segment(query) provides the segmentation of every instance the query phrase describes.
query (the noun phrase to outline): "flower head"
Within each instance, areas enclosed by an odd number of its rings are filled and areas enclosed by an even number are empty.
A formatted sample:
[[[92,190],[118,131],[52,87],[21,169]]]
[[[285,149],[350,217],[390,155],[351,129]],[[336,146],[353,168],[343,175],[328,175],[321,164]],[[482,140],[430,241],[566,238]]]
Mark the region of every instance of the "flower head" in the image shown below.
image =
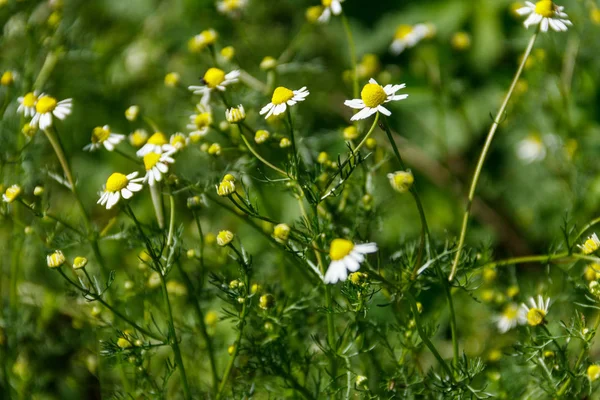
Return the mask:
[[[9,86],[13,84],[15,79],[15,74],[11,71],[5,71],[0,77],[0,85],[5,86]]]
[[[219,196],[224,197],[226,197],[230,195],[234,192],[235,192],[236,187],[235,186],[235,178],[234,176],[230,174],[226,174],[225,176],[217,188],[217,192]]]
[[[425,38],[430,36],[435,32],[435,28],[428,24],[421,24],[411,25],[403,24],[398,26],[395,33],[394,38],[390,46],[390,52],[393,54],[398,55],[403,52],[406,48],[410,48],[415,46],[419,42]]]
[[[7,203],[11,203],[17,199],[20,195],[22,191],[21,187],[15,184],[16,185],[12,185],[6,189],[5,193],[2,195],[3,201]]]
[[[134,192],[137,192],[141,190],[143,186],[139,182],[143,181],[143,178],[136,178],[139,172],[133,172],[133,173],[126,175],[119,173],[113,173],[107,180],[104,191],[102,193],[100,198],[96,204],[100,204],[108,209],[112,208],[121,198],[128,199],[132,197]]]
[[[382,105],[391,101],[397,101],[402,100],[408,97],[408,94],[398,95],[394,94],[399,90],[402,89],[406,86],[405,84],[395,85],[389,84],[383,87],[377,83],[374,79],[370,79],[368,84],[364,86],[361,92],[361,99],[346,100],[344,104],[349,107],[361,110],[350,119],[353,121],[363,119],[365,119],[378,112],[380,112],[388,117],[392,113]]]
[[[125,114],[126,119],[130,121],[135,121],[137,118],[139,114],[140,110],[139,106],[135,105],[132,105],[126,109]]]
[[[38,99],[37,92],[30,92],[22,96],[18,97],[18,101],[19,105],[17,109],[17,113],[22,114],[26,117],[33,117],[36,110],[35,106]]]
[[[310,94],[306,87],[302,87],[301,89],[293,91],[287,88],[280,86],[275,89],[272,96],[271,102],[262,108],[259,115],[267,114],[264,119],[268,119],[272,115],[278,115],[284,113],[288,106],[292,106],[299,102],[304,101],[306,97]]]
[[[529,306],[523,303],[522,303],[521,307],[525,315],[527,323],[531,326],[536,326],[544,323],[549,308],[550,298],[547,298],[544,302],[544,298],[540,295],[538,295],[537,304],[535,300],[532,296],[529,300]]]
[[[66,260],[64,255],[61,250],[56,250],[51,254],[47,255],[47,266],[50,268],[57,268],[61,266],[65,263]]]
[[[169,139],[169,144],[177,151],[179,151],[187,146],[188,142],[188,138],[186,137],[181,133],[174,133]]]
[[[71,114],[72,108],[72,99],[67,99],[60,101],[58,101],[53,97],[43,94],[41,94],[35,104],[35,113],[30,124],[38,126],[43,130],[44,130],[51,126],[53,122],[53,117],[63,120],[67,116]]]
[[[196,142],[206,135],[213,121],[211,109],[206,105],[199,103],[196,107],[198,113],[189,116],[190,122],[187,126],[188,129],[192,130],[189,135],[191,140],[194,142]]]
[[[523,308],[519,308],[517,304],[512,303],[505,306],[500,316],[498,316],[496,320],[498,329],[501,333],[504,333],[515,327],[519,324],[523,324],[527,322],[527,316]]]
[[[143,129],[138,129],[131,133],[128,138],[130,143],[133,147],[139,148],[143,146],[147,141],[148,140],[148,136],[147,132]]]
[[[546,147],[540,135],[538,134],[530,134],[524,139],[519,142],[516,149],[517,157],[523,161],[528,164],[536,161],[540,161],[544,159],[546,155]]]
[[[563,12],[564,7],[556,5],[550,0],[542,0],[535,3],[528,1],[525,2],[525,6],[516,10],[516,13],[522,16],[529,15],[527,19],[524,22],[524,26],[528,28],[533,25],[540,25],[540,30],[543,32],[547,32],[549,27],[556,31],[567,31],[572,24],[568,18],[567,14]]]
[[[289,225],[282,223],[283,224],[279,224],[274,227],[273,235],[272,235],[274,239],[278,242],[282,244],[285,244],[288,240],[291,229]]]
[[[221,0],[217,2],[217,10],[221,13],[229,16],[233,18],[238,18],[242,10],[247,6],[248,0]]]
[[[164,174],[168,172],[169,168],[169,164],[172,164],[176,161],[171,157],[176,150],[173,149],[160,153],[151,152],[143,156],[143,161],[146,172],[144,179],[143,177],[144,182],[148,182],[150,186],[154,186],[155,183],[161,181]]]
[[[313,24],[317,22],[322,14],[323,14],[323,7],[320,5],[315,5],[317,6],[312,6],[307,9],[305,13],[305,16],[308,22]]]
[[[331,261],[323,282],[333,284],[339,281],[345,281],[348,275],[348,271],[352,272],[356,272],[365,258],[365,254],[377,252],[377,247],[376,243],[356,244],[349,240],[337,238],[332,241],[330,245],[330,257]]]
[[[142,157],[146,155],[151,152],[159,154],[165,152],[175,152],[175,148],[170,144],[165,134],[161,132],[155,132],[146,142],[136,153],[137,157]]]
[[[400,193],[404,193],[408,191],[411,187],[414,182],[414,177],[411,171],[407,170],[408,171],[398,171],[393,173],[389,173],[387,176],[390,182],[390,184],[394,190]]]
[[[101,126],[103,127],[98,126],[93,129],[91,137],[91,143],[85,146],[83,150],[93,151],[98,149],[103,145],[107,151],[113,151],[116,145],[118,145],[121,141],[125,139],[125,135],[114,133],[110,131],[110,127],[107,125]]]
[[[271,294],[265,294],[259,297],[259,307],[264,310],[270,309],[271,308],[275,306],[275,297]]]
[[[227,230],[223,230],[218,233],[217,238],[217,244],[222,247],[228,245],[233,240],[234,236],[232,232]]]
[[[578,245],[578,246],[582,251],[583,253],[587,255],[593,253],[600,248],[600,240],[597,235],[596,233],[595,233],[588,237],[588,238],[584,243],[583,245]]]
[[[188,41],[188,48],[192,53],[196,53],[201,51],[208,46],[212,45],[217,41],[218,35],[216,31],[212,29],[208,29],[195,36]]]
[[[341,3],[345,0],[322,0],[322,4],[323,10],[320,16],[317,21],[321,23],[325,23],[328,22],[332,14],[336,16],[341,14],[342,10]]]
[[[88,261],[87,258],[79,256],[77,258],[76,256],[73,262],[73,269],[79,269],[83,268],[87,265]]]
[[[232,123],[239,123],[246,119],[246,115],[245,110],[243,106],[241,104],[236,107],[233,107],[226,110],[226,118],[227,122]]]
[[[180,81],[180,74],[176,72],[170,72],[165,75],[164,82],[165,86],[170,87],[177,87]]]
[[[256,131],[254,139],[257,144],[261,144],[265,142],[269,139],[270,135],[270,134],[268,131],[264,130],[259,130],[257,131]]]
[[[210,100],[210,93],[214,90],[225,91],[228,85],[238,82],[240,74],[240,70],[234,70],[226,74],[222,69],[212,67],[207,70],[203,78],[204,85],[200,86],[189,86],[189,88],[193,93],[202,95],[201,104],[207,105]]]
[[[593,382],[600,378],[600,365],[594,364],[593,364],[588,367],[587,372],[588,379]]]
[[[277,60],[274,58],[270,56],[265,56],[259,65],[261,69],[266,71],[274,69],[277,65]]]

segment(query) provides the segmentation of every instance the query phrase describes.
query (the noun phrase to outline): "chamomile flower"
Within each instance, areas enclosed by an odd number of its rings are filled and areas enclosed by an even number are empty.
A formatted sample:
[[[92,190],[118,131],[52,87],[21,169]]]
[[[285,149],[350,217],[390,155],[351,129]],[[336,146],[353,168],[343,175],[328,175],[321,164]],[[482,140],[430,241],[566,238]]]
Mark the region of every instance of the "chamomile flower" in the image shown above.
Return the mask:
[[[516,10],[516,13],[522,16],[529,15],[527,19],[524,22],[524,26],[528,28],[533,25],[540,25],[540,30],[543,32],[547,32],[549,27],[555,31],[567,31],[572,24],[568,18],[567,14],[563,12],[564,7],[556,5],[550,0],[542,0],[535,3],[528,1],[525,2],[525,6]]]
[[[587,255],[593,253],[600,248],[600,240],[597,235],[596,233],[595,233],[588,237],[588,238],[584,243],[583,245],[577,245],[582,251],[583,253]]]
[[[529,302],[530,307],[523,303],[522,303],[521,307],[525,315],[527,323],[531,326],[536,326],[544,323],[545,316],[547,315],[550,301],[550,298],[545,299],[540,295],[538,295],[537,304],[533,297],[530,297]]]
[[[41,94],[38,98],[35,104],[35,113],[31,121],[31,125],[39,126],[40,129],[44,130],[51,126],[53,122],[53,116],[61,120],[65,119],[72,111],[72,99],[67,99],[60,101],[58,101],[53,97],[43,94]]]
[[[246,113],[243,105],[240,104],[239,106],[230,108],[226,110],[226,121],[232,124],[236,124],[241,122],[245,120],[246,116]]]
[[[114,133],[110,131],[110,127],[107,125],[101,126],[103,127],[98,126],[93,129],[91,137],[91,143],[85,146],[83,149],[89,151],[93,151],[98,149],[103,145],[107,151],[113,151],[116,145],[118,145],[121,141],[125,139],[125,135]]]
[[[3,201],[7,203],[11,203],[17,199],[20,195],[22,191],[21,187],[18,185],[11,185],[10,187],[6,189],[5,193],[2,196]]]
[[[144,155],[143,160],[146,171],[146,174],[144,178],[144,182],[148,182],[150,186],[154,186],[155,183],[161,181],[164,174],[168,173],[169,165],[176,161],[171,157],[175,151],[173,148],[173,150],[169,150],[161,154],[153,152]]]
[[[425,24],[419,24],[413,25],[401,24],[396,30],[393,41],[390,46],[390,52],[395,55],[399,55],[407,48],[413,47],[424,38],[433,35],[434,29],[431,25]]]
[[[546,148],[540,135],[538,134],[531,134],[517,144],[517,150],[516,148],[517,157],[527,164],[537,161],[540,161],[544,159],[546,155]]]
[[[396,101],[403,100],[409,96],[406,94],[398,95],[394,94],[399,90],[405,88],[406,84],[394,85],[389,84],[384,87],[378,84],[375,80],[371,78],[368,83],[363,88],[361,92],[361,99],[346,100],[344,104],[349,107],[361,110],[350,119],[353,121],[363,119],[365,119],[378,112],[380,112],[388,117],[392,113],[382,105],[391,101]]]
[[[243,9],[247,6],[248,0],[222,0],[218,1],[216,6],[218,11],[223,14],[227,15],[234,18],[238,17]]]
[[[356,244],[349,240],[337,238],[332,241],[330,247],[330,256],[331,262],[324,278],[325,284],[333,284],[339,281],[345,281],[348,275],[348,271],[355,272],[360,268],[360,264],[365,260],[365,254],[377,252],[378,249],[376,243]]]
[[[271,102],[262,108],[259,115],[267,114],[264,119],[268,119],[272,115],[279,115],[285,112],[288,106],[292,106],[299,102],[304,101],[306,97],[310,94],[306,87],[302,87],[301,89],[293,91],[287,88],[280,86],[275,89],[272,96]]]
[[[341,3],[345,0],[322,0],[323,11],[317,21],[321,23],[325,23],[328,22],[332,14],[336,16],[341,14],[342,8]]]
[[[522,308],[519,308],[517,304],[511,303],[506,306],[503,310],[501,315],[497,317],[496,321],[498,329],[501,333],[505,333],[511,329],[515,328],[517,325],[527,323],[527,318],[526,314]]]
[[[60,250],[56,250],[51,254],[47,255],[46,260],[47,258],[47,266],[50,268],[57,268],[61,266],[65,263],[66,259],[62,251]]]
[[[143,187],[141,183],[145,178],[137,178],[138,172],[133,172],[133,173],[126,175],[119,173],[115,173],[111,174],[106,183],[105,188],[100,197],[97,203],[107,208],[105,209],[111,209],[116,204],[117,204],[121,197],[128,199],[132,197],[134,192],[140,191]]]
[[[159,154],[163,152],[170,151],[176,151],[169,143],[167,138],[164,133],[160,132],[155,132],[146,142],[136,153],[137,157],[142,157],[146,155],[151,152]]]
[[[193,53],[197,53],[201,51],[208,46],[212,45],[217,41],[218,35],[216,31],[212,29],[208,29],[193,37],[188,41],[188,49]]]
[[[17,113],[22,114],[26,117],[33,117],[36,111],[35,107],[38,97],[36,92],[30,92],[22,96],[18,97],[18,101],[19,105],[17,109]]]
[[[195,94],[201,94],[202,98],[201,103],[205,105],[209,104],[211,92],[215,90],[224,91],[228,85],[238,82],[240,74],[240,70],[234,70],[226,74],[222,69],[212,67],[207,70],[203,78],[204,85],[200,86],[189,86],[189,89]]]
[[[211,109],[206,105],[199,103],[196,107],[198,112],[189,116],[190,122],[187,126],[188,129],[192,130],[189,135],[191,140],[194,142],[196,142],[207,134],[209,128],[213,121]]]
[[[188,138],[187,138],[181,133],[176,133],[172,135],[171,136],[169,140],[171,146],[177,151],[179,151],[186,147],[188,143]]]

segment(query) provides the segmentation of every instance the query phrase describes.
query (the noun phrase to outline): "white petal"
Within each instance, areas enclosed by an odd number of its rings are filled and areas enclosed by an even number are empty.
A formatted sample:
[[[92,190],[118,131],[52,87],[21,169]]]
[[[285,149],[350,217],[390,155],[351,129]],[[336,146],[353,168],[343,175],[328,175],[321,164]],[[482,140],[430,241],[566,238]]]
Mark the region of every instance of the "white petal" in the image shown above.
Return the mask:
[[[549,19],[547,18],[543,18],[541,22],[540,30],[543,32],[547,32],[548,31]]]
[[[390,111],[381,105],[380,104],[377,108],[378,111],[387,116],[389,116],[391,115],[391,111]]]
[[[330,7],[334,15],[340,15],[342,11],[342,8],[340,2],[336,0],[333,0]]]
[[[343,260],[346,267],[349,271],[353,272],[357,271],[360,267],[360,263],[352,257],[348,256],[343,259]]]
[[[373,108],[365,107],[351,118],[351,121],[355,121],[357,120],[369,118],[369,117],[377,112],[377,108]]]
[[[138,183],[131,182],[127,185],[127,189],[133,192],[137,192],[141,190],[143,187],[143,185]]]
[[[111,209],[119,200],[120,199],[120,195],[119,192],[115,192],[110,194],[106,207],[107,209]]]
[[[104,147],[109,151],[113,151],[114,150],[114,146],[109,140],[103,142]]]
[[[339,261],[332,261],[328,268],[328,269],[324,278],[324,282],[327,284],[333,284],[337,282],[338,281],[339,269],[344,269],[345,271],[345,266]]]
[[[331,15],[331,12],[329,8],[325,8],[325,9],[321,15],[317,20],[320,23],[324,23],[328,22]]]
[[[347,106],[356,109],[361,109],[365,107],[365,105],[362,99],[353,99],[351,100],[347,100],[343,103]]]
[[[124,199],[128,199],[132,197],[133,195],[133,193],[127,188],[125,188],[121,190],[121,195],[122,195]]]
[[[367,254],[368,253],[374,253],[378,251],[378,247],[376,243],[372,242],[369,243],[357,244],[356,244],[354,248],[354,250],[358,251],[358,252]]]
[[[267,105],[263,107],[259,113],[261,115],[262,115],[268,112],[274,107],[273,103],[268,103]]]

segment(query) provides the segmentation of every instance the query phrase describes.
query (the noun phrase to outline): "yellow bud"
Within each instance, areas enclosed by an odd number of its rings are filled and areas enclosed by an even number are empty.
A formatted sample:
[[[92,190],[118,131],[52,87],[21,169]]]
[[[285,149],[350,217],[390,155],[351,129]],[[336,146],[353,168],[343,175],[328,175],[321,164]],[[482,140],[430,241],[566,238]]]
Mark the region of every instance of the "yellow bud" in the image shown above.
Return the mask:
[[[259,307],[265,310],[272,308],[275,304],[275,299],[273,295],[269,294],[264,294],[266,295],[262,295],[259,299]]]
[[[218,233],[217,238],[217,244],[222,247],[228,245],[233,240],[234,236],[232,232],[227,230],[223,230]]]

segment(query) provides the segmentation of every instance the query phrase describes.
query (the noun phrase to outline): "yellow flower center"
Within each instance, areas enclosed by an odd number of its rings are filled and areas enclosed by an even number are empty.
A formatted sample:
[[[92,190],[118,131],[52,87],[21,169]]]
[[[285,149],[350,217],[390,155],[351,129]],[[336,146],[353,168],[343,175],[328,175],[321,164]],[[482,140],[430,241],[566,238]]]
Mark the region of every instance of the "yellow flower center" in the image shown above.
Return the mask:
[[[158,145],[161,146],[168,143],[166,136],[161,132],[156,132],[148,139],[147,143],[154,145]]]
[[[504,318],[508,319],[509,320],[514,320],[517,318],[518,314],[518,309],[516,306],[512,305],[508,305],[504,310],[502,314]]]
[[[111,192],[117,192],[123,189],[128,185],[129,181],[126,175],[119,173],[113,173],[108,179],[106,183],[106,191]]]
[[[330,7],[332,2],[332,0],[322,0],[322,5],[325,7]]]
[[[203,78],[204,83],[210,88],[215,88],[223,82],[225,78],[225,72],[220,69],[215,68],[208,69]]]
[[[35,106],[37,112],[42,114],[51,112],[55,109],[57,104],[57,100],[55,98],[48,96],[41,96],[43,97],[39,98]]]
[[[6,201],[7,199],[9,203],[13,201],[20,195],[21,191],[21,187],[17,185],[13,185],[6,189],[5,193]]]
[[[238,0],[224,0],[223,4],[225,9],[228,11],[232,11],[237,9],[240,8],[240,1]]]
[[[331,242],[330,249],[330,257],[332,261],[340,260],[347,256],[351,252],[354,247],[354,243],[345,239],[341,239],[337,238],[339,239],[335,239]]]
[[[171,145],[177,148],[181,148],[186,146],[186,139],[183,135],[179,134],[171,137],[170,142]]]
[[[197,114],[194,119],[194,123],[198,129],[201,129],[206,127],[209,126],[212,121],[211,113],[206,112],[206,113]]]
[[[535,13],[547,18],[554,16],[554,5],[552,1],[550,0],[541,0],[543,1],[538,1],[535,5]]]
[[[23,97],[23,106],[28,107],[33,107],[35,104],[37,100],[37,98],[34,93],[30,92]]]
[[[546,314],[543,310],[535,308],[530,308],[527,314],[527,320],[529,325],[534,326],[540,325],[543,321]]]
[[[394,38],[399,40],[403,39],[413,31],[413,27],[410,25],[403,24],[403,25],[398,26]]]
[[[273,94],[272,99],[272,103],[275,105],[279,105],[284,103],[288,101],[294,97],[293,91],[281,86],[276,88]]]
[[[593,364],[595,365],[590,365],[587,370],[587,374],[589,379],[592,381],[594,381],[600,378],[600,366]]]
[[[366,84],[361,92],[361,97],[366,106],[370,108],[375,108],[383,103],[387,99],[387,95],[381,86],[377,84],[371,83]]]
[[[157,164],[160,159],[161,155],[156,153],[152,152],[147,154],[142,158],[145,166],[146,171],[151,169]]]
[[[92,143],[101,143],[108,139],[110,135],[110,130],[106,129],[103,127],[95,127],[93,130],[91,139]]]

